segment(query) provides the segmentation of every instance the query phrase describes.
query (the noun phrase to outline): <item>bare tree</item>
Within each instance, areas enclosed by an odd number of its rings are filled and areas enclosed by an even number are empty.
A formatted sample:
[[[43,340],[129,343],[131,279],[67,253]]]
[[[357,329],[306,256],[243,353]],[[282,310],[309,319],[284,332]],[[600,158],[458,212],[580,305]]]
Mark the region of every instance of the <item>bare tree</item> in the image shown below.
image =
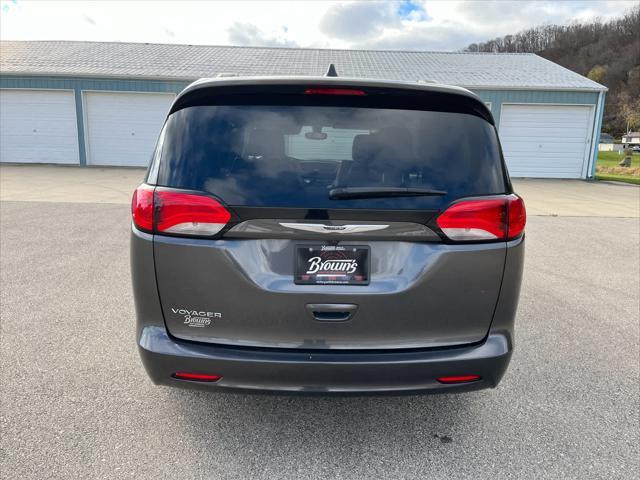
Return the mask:
[[[529,29],[507,36],[469,45],[464,51],[481,52],[522,52],[535,53],[574,71],[608,87],[604,116],[604,129],[617,137],[637,123],[638,106],[634,99],[640,98],[640,5],[619,18],[606,22],[596,19],[589,23],[573,23],[569,25],[545,25]]]

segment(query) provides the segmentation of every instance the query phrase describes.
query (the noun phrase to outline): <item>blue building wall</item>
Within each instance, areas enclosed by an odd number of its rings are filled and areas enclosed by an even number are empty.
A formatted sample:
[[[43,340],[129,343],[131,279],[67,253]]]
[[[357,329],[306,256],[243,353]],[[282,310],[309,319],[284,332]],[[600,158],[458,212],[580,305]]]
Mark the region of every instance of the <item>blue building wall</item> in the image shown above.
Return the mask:
[[[85,145],[85,135],[82,91],[114,91],[168,93],[178,93],[191,82],[185,81],[164,81],[142,80],[116,79],[86,78],[50,77],[40,76],[35,77],[17,76],[0,76],[0,88],[37,89],[58,89],[73,90],[75,94],[75,100],[78,136],[78,144],[80,165],[87,165],[87,155]]]
[[[499,125],[502,103],[508,103],[573,104],[597,105],[599,92],[554,91],[538,90],[496,90],[474,89],[473,91],[486,102],[491,102],[491,110],[497,124]]]
[[[57,89],[99,90],[110,91],[147,92],[171,92],[178,93],[191,82],[188,81],[165,81],[145,80],[123,79],[64,77],[53,76],[49,77],[43,76],[12,76],[4,75],[0,77],[0,88],[24,88]]]
[[[571,104],[594,105],[595,111],[593,129],[591,133],[591,146],[589,162],[587,169],[587,178],[593,178],[595,174],[598,147],[603,117],[605,93],[595,92],[567,91],[523,90],[496,90],[474,89],[475,93],[486,102],[491,102],[491,110],[498,127],[500,121],[502,104],[508,103]]]
[[[173,81],[122,79],[45,76],[12,76],[2,75],[0,79],[0,88],[49,89],[67,89],[75,92],[78,129],[80,160],[80,165],[86,165],[86,155],[84,137],[84,118],[82,96],[82,91],[88,90],[99,91],[109,91],[178,93],[190,83],[189,81]],[[476,94],[486,102],[490,102],[492,113],[499,127],[502,103],[580,104],[596,106],[594,129],[592,133],[592,156],[590,162],[590,175],[592,176],[595,169],[595,159],[602,120],[604,94],[600,100],[599,92],[528,90],[520,90],[472,89]]]

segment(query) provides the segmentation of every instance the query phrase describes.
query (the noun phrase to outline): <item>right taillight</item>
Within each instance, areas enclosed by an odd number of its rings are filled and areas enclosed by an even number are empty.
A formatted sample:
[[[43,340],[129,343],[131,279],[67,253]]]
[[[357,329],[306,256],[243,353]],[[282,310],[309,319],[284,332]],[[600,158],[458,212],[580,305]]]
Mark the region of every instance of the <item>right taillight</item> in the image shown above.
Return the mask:
[[[131,207],[133,224],[139,229],[150,233],[153,229],[153,205],[154,187],[146,184],[142,184],[136,188],[133,194]]]
[[[510,240],[519,236],[523,233],[526,221],[526,214],[523,200],[515,194],[500,198],[474,199],[460,201],[452,205],[438,217],[436,223],[442,231],[451,241],[483,241]]]
[[[524,231],[526,223],[526,211],[524,201],[518,195],[511,195],[508,199],[508,230],[507,239],[512,239],[521,235]]]
[[[219,202],[208,196],[164,189],[141,184],[134,193],[132,203],[132,215],[133,221],[137,228],[149,232],[165,234],[193,236],[211,236],[216,234],[224,228],[231,218],[229,211]]]

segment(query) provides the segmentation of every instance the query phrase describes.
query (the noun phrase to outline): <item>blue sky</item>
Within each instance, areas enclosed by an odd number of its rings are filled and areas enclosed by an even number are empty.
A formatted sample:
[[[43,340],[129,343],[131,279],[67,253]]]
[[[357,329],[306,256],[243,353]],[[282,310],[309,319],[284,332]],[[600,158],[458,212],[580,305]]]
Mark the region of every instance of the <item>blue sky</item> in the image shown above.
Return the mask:
[[[399,3],[397,10],[398,15],[401,19],[406,20],[429,20],[429,16],[427,14],[425,9],[426,5],[422,2],[415,1],[411,0],[404,0]]]
[[[219,2],[187,1],[49,1],[0,0],[0,39],[42,40],[128,41],[134,42],[301,47],[433,50],[454,51],[472,43],[512,33],[541,24],[589,21],[598,18],[605,20],[621,15],[635,5],[637,1],[478,1],[461,0],[439,1],[424,0],[320,2],[223,1]]]

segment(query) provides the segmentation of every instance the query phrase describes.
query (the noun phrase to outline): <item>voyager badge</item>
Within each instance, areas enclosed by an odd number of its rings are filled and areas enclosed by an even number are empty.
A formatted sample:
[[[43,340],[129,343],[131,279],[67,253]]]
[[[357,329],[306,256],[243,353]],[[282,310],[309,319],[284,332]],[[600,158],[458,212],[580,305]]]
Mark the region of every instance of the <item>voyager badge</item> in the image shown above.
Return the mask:
[[[170,308],[173,314],[183,317],[183,324],[192,327],[202,328],[210,325],[214,319],[222,319],[222,314],[218,312],[204,311],[180,308]]]

